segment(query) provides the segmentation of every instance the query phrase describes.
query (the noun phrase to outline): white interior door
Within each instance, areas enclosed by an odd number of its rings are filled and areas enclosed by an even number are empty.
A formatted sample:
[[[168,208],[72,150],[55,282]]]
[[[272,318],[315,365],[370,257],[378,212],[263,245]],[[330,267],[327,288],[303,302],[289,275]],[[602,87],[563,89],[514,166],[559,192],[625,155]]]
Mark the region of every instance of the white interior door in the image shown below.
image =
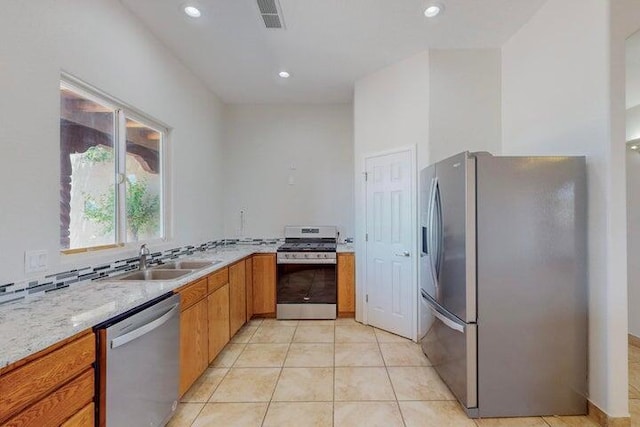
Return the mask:
[[[413,202],[414,176],[412,151],[408,150],[390,154],[366,158],[365,165],[367,174],[366,187],[366,276],[367,324],[413,339],[414,331],[414,311],[416,305],[414,251]]]

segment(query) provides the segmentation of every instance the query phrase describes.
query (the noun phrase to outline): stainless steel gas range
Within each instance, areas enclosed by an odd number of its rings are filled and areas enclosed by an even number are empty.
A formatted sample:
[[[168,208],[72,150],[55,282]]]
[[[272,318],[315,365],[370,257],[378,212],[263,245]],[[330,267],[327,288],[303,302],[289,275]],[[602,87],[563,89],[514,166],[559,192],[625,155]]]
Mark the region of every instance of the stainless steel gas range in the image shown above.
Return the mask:
[[[277,249],[277,310],[276,315],[278,319],[335,319],[337,312],[336,248],[337,242],[337,228],[333,226],[286,226],[285,231],[285,243]]]

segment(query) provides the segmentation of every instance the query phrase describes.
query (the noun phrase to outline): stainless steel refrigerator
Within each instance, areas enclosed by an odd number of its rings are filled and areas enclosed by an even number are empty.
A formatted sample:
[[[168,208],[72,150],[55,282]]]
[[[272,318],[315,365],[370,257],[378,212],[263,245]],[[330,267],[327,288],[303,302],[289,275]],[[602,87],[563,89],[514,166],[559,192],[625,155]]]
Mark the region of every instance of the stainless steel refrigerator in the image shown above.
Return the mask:
[[[421,340],[422,348],[439,374],[471,417],[487,417],[584,414],[587,410],[587,287],[586,264],[586,177],[584,157],[504,157],[465,152],[424,168],[420,174],[420,231],[421,247],[420,270],[420,315],[424,336]]]

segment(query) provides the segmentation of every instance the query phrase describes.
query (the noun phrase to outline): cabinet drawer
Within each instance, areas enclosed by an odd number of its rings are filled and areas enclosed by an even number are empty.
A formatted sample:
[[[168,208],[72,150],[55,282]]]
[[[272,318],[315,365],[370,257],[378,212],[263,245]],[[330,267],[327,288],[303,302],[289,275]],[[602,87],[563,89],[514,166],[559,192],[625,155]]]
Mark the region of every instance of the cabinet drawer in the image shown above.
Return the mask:
[[[95,336],[92,332],[46,355],[7,373],[0,377],[0,421],[7,416],[23,409],[32,403],[40,399],[61,385],[87,369],[95,360],[95,349],[96,345]]]
[[[60,426],[62,427],[94,427],[95,414],[94,409],[94,404],[95,403],[91,402],[79,411],[68,420]]]
[[[229,278],[228,267],[221,270],[212,274],[208,278],[208,293],[211,293],[228,283]]]
[[[181,311],[183,311],[207,296],[207,280],[206,278],[194,283],[189,285],[185,288],[179,292],[181,296]]]
[[[67,420],[92,401],[94,394],[94,370],[91,368],[82,373],[79,377],[58,389],[37,402],[4,423],[1,427],[57,427]]]

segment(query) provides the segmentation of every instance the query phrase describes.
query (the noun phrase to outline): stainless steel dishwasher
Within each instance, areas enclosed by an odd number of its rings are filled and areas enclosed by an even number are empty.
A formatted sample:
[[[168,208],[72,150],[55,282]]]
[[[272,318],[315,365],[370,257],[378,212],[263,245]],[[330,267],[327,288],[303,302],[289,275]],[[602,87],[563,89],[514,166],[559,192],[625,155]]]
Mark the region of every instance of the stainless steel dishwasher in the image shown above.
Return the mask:
[[[96,383],[99,400],[97,426],[124,427],[134,426],[149,427],[164,426],[172,416],[177,406],[179,381],[179,359],[180,299],[179,295],[167,294],[96,326],[98,334],[98,356],[100,367],[97,374]]]

